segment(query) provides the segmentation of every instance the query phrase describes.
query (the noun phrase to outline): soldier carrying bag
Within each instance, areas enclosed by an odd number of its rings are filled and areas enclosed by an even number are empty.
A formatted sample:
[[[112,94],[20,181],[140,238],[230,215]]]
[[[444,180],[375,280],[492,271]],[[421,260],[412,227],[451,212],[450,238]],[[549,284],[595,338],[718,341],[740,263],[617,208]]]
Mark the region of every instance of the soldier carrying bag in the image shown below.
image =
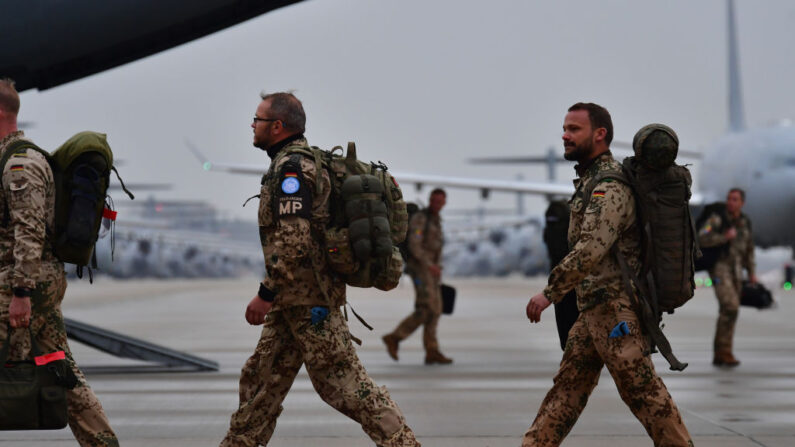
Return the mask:
[[[30,336],[32,360],[16,361],[7,362],[12,329],[9,324],[6,338],[0,351],[0,430],[18,430],[61,429],[67,425],[67,410],[66,389],[73,389],[77,384],[77,379],[66,360],[63,351],[42,355],[31,329],[26,329]]]

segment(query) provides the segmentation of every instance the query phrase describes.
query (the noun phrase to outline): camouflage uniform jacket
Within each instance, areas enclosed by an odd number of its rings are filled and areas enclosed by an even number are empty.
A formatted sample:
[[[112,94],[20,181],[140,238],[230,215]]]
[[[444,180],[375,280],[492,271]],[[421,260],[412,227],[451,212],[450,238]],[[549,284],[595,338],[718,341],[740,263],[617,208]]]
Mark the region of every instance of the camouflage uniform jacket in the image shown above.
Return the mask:
[[[63,271],[63,264],[53,255],[51,241],[51,230],[54,225],[55,203],[55,188],[52,171],[45,157],[35,150],[28,150],[23,153],[13,155],[2,169],[2,188],[0,192],[0,212],[4,217],[4,225],[0,226],[0,274],[4,280],[0,286],[4,292],[9,292],[16,287],[35,288],[41,274],[43,263],[55,264]],[[0,143],[0,157],[4,154],[13,142],[24,139],[24,132],[18,131],[7,136]]]
[[[569,202],[571,213],[568,240],[570,252],[551,272],[544,294],[553,303],[560,302],[568,291],[574,288],[578,298],[578,309],[583,311],[606,299],[625,294],[620,267],[610,252],[611,247],[616,244],[632,269],[637,273],[639,269],[640,235],[636,222],[635,200],[630,187],[616,180],[606,179],[598,183],[593,190],[587,204],[584,195],[589,184],[600,172],[609,171],[620,172],[621,166],[609,152],[599,156],[574,182],[576,190]]]
[[[723,223],[724,217],[717,213],[712,213],[699,230],[699,244],[703,247],[713,247],[728,244],[728,249],[723,252],[718,259],[717,263],[723,263],[728,264],[738,280],[742,277],[742,269],[746,268],[749,277],[754,276],[755,270],[754,246],[750,220],[746,215],[741,213],[737,219],[728,218],[729,222]],[[728,241],[722,231],[731,227],[735,228],[737,235],[733,240]]]
[[[430,265],[441,265],[441,255],[444,241],[441,222],[441,217],[437,214],[433,214],[427,211],[422,211],[414,214],[409,223],[409,233],[408,248],[411,255],[409,259],[410,268],[419,271],[426,271]]]
[[[283,167],[292,157],[286,153],[293,147],[309,148],[306,138],[298,138],[288,144],[276,154],[262,182],[258,220],[267,274],[263,284],[276,293],[272,311],[299,305],[339,307],[345,303],[345,283],[340,277],[332,272],[327,263],[323,246],[324,230],[330,218],[329,199],[331,188],[328,172],[321,168],[319,172],[313,160],[300,154],[300,169],[285,173]],[[308,205],[305,210],[295,204],[303,198]],[[320,194],[316,189],[317,181],[321,183]],[[294,190],[296,194],[289,196],[284,192]]]

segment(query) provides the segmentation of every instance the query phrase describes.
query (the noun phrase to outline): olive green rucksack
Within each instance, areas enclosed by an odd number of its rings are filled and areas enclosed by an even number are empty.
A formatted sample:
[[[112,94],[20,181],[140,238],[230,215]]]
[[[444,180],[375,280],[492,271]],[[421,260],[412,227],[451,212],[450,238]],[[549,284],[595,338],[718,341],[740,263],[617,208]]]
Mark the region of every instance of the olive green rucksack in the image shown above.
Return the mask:
[[[638,226],[641,232],[641,271],[637,276],[632,272],[620,251],[614,246],[611,251],[619,263],[627,292],[632,297],[633,284],[640,293],[639,316],[649,335],[671,365],[671,369],[682,370],[688,365],[680,362],[671,353],[670,345],[659,328],[662,313],[671,313],[693,297],[695,288],[694,273],[694,261],[700,254],[697,243],[696,233],[688,202],[691,196],[691,175],[686,167],[674,164],[678,149],[678,137],[670,127],[660,124],[650,124],[640,129],[634,137],[633,144],[635,155],[624,160],[620,171],[599,173],[585,188],[586,201],[590,199],[593,190],[599,182],[608,179],[620,181],[630,186],[634,193]]]
[[[40,152],[47,160],[52,170],[55,182],[56,195],[54,227],[52,231],[53,250],[56,257],[63,262],[77,265],[78,276],[82,277],[83,267],[88,266],[96,268],[95,245],[103,217],[111,220],[115,220],[115,212],[105,199],[111,170],[115,171],[113,164],[113,155],[105,134],[88,131],[83,131],[70,138],[51,154],[28,141],[21,140],[12,144],[0,161],[0,182],[2,174],[2,170],[12,155],[30,149]],[[119,177],[122,187],[132,200],[134,196],[125,188]],[[8,211],[6,207],[4,225],[8,225]]]
[[[678,147],[678,138],[673,130],[663,124],[651,124],[639,129],[633,141],[634,155],[623,160],[621,172],[602,172],[587,185],[585,197],[589,200],[592,192],[598,183],[606,179],[618,180],[632,187],[636,202],[636,212],[641,233],[641,270],[639,280],[648,293],[656,312],[671,313],[692,298],[695,286],[694,275],[694,261],[699,255],[696,233],[688,202],[691,196],[691,175],[686,167],[675,164]]]
[[[405,239],[408,226],[408,217],[401,189],[383,163],[368,163],[357,160],[355,143],[349,142],[345,156],[341,156],[342,148],[338,146],[329,151],[313,147],[293,147],[286,150],[284,155],[301,154],[313,159],[317,167],[327,170],[331,181],[330,203],[331,219],[325,231],[325,245],[329,266],[342,276],[348,285],[365,288],[374,287],[381,290],[390,290],[397,286],[403,269],[403,263],[398,245]],[[318,182],[318,193],[322,185]]]

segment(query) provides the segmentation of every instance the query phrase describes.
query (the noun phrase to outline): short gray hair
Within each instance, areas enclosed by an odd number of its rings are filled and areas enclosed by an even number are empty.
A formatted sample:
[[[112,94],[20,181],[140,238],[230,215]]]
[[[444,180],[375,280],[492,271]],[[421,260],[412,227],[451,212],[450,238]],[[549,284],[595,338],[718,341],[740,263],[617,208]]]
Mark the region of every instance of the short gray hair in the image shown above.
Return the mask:
[[[267,94],[263,92],[259,95],[263,101],[269,101],[270,105],[269,109],[274,118],[281,120],[284,126],[287,130],[299,133],[305,133],[306,116],[301,101],[296,98],[292,93],[284,92],[279,92]]]

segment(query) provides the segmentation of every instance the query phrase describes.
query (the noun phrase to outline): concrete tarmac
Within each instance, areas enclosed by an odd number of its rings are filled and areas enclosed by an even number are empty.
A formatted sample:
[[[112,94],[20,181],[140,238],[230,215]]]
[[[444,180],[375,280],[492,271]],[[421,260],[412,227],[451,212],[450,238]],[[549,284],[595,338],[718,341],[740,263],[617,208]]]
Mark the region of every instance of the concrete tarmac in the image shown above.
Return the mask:
[[[387,356],[380,338],[413,310],[413,290],[407,280],[391,293],[349,288],[349,299],[358,313],[376,328],[371,333],[351,316],[350,329],[365,342],[358,352],[367,370],[379,385],[386,385],[425,447],[517,447],[551,384],[561,356],[552,307],[543,314],[541,324],[530,325],[523,311],[529,297],[542,289],[545,279],[450,279],[460,292],[454,315],[443,317],[438,331],[443,352],[456,360],[449,366],[425,366],[419,332],[400,345],[400,362],[394,362]],[[244,322],[244,308],[257,290],[257,278],[235,280],[115,281],[100,277],[93,285],[77,280],[71,281],[64,306],[65,316],[218,361],[221,371],[208,373],[100,374],[89,372],[93,368],[111,365],[141,365],[135,361],[114,358],[74,342],[72,350],[105,408],[122,446],[213,446],[222,439],[236,405],[239,370],[256,345],[260,330]],[[699,289],[694,299],[674,315],[665,318],[667,333],[678,357],[691,365],[683,372],[670,372],[664,359],[656,353],[655,364],[681,411],[696,446],[744,447],[748,446],[795,447],[795,292],[775,291],[778,309],[762,311],[742,307],[736,335],[736,354],[743,364],[731,371],[710,365],[717,304],[712,289]],[[357,424],[327,406],[316,395],[303,369],[289,394],[270,445],[277,447],[356,447],[373,445]],[[652,446],[652,442],[619,397],[610,375],[605,371],[584,412],[563,446],[607,447]],[[0,433],[0,446],[49,447],[77,445],[69,430]]]

